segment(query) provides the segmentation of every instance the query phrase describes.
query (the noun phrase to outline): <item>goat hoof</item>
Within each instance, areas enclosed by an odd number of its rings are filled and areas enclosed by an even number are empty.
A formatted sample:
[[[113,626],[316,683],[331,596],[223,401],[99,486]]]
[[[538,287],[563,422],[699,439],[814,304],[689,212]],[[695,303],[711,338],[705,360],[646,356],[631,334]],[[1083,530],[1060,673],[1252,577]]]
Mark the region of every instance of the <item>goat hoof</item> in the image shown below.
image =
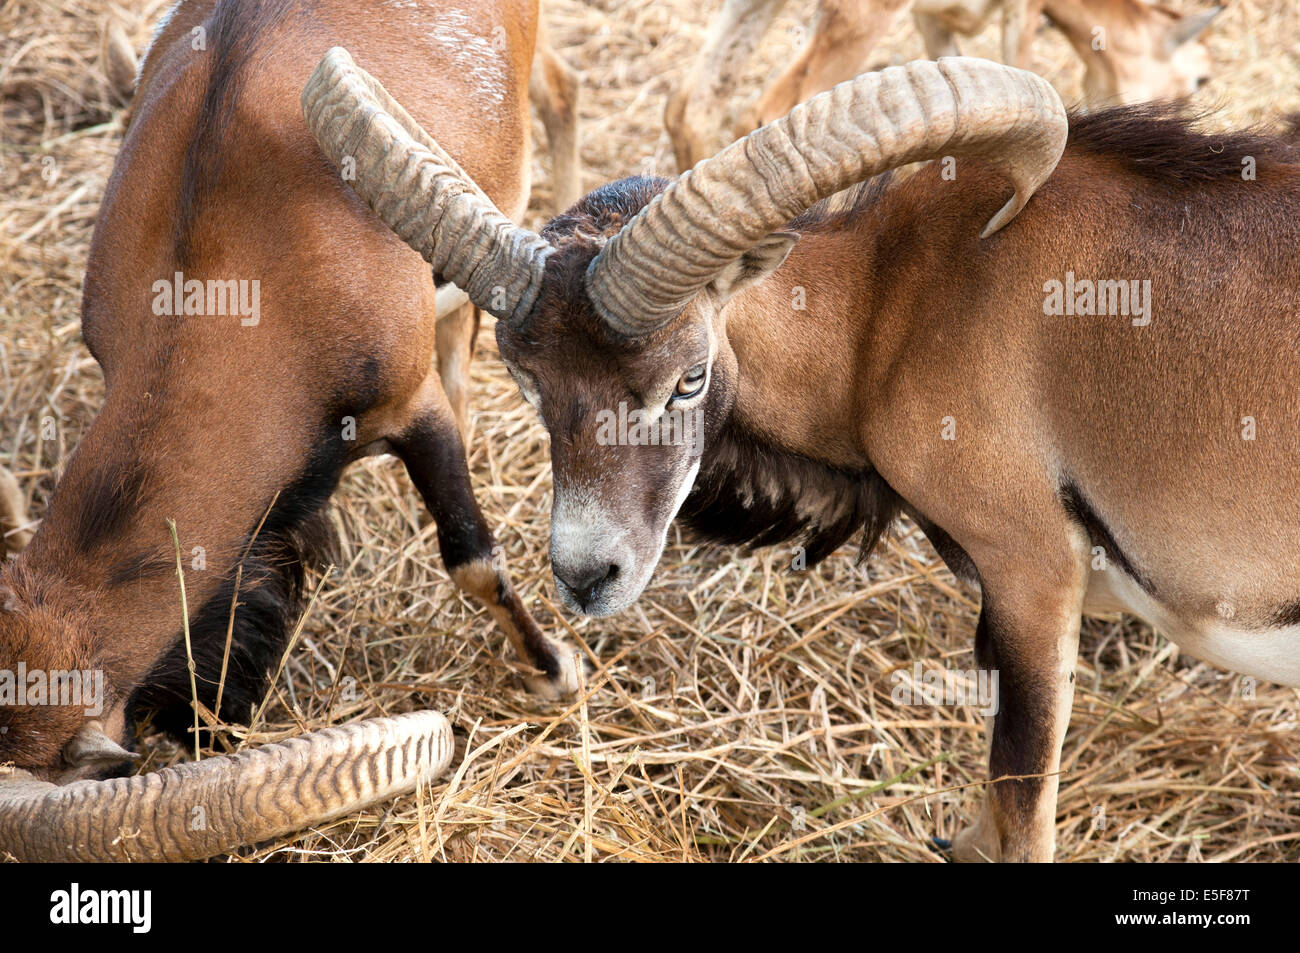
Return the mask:
[[[558,702],[571,697],[580,691],[589,673],[589,665],[566,647],[557,653],[558,671],[552,675],[529,676],[524,679],[525,685],[531,694],[547,701]]]
[[[957,862],[953,850],[953,842],[949,839],[932,836],[930,839],[930,844],[931,850],[945,862],[950,863]]]
[[[956,863],[983,863],[996,862],[1001,859],[1001,853],[995,837],[990,835],[988,827],[978,822],[975,826],[962,830],[953,837],[948,855],[950,861]]]

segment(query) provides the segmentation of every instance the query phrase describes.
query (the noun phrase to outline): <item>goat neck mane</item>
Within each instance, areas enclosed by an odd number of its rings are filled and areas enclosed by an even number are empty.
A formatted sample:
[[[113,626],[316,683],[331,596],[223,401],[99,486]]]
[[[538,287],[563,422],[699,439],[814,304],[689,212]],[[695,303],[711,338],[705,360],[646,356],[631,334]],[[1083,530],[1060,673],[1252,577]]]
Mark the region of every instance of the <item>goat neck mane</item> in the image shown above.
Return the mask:
[[[802,548],[807,567],[823,560],[861,528],[862,542],[860,557],[865,559],[899,511],[900,501],[874,468],[855,470],[838,467],[783,449],[735,418],[733,413],[706,446],[694,488],[683,505],[681,516],[689,526],[712,540],[751,547],[761,547],[789,541]]]

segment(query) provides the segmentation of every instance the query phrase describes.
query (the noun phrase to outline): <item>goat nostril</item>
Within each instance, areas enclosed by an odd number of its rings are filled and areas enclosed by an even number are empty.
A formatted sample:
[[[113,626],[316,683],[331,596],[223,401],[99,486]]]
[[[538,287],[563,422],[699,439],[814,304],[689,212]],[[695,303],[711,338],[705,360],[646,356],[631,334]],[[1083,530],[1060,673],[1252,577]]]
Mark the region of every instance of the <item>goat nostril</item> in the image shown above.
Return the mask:
[[[619,572],[619,567],[615,564],[610,564],[593,569],[581,574],[568,574],[557,572],[556,577],[569,589],[580,606],[585,608],[589,605],[596,593],[603,584],[616,578]]]

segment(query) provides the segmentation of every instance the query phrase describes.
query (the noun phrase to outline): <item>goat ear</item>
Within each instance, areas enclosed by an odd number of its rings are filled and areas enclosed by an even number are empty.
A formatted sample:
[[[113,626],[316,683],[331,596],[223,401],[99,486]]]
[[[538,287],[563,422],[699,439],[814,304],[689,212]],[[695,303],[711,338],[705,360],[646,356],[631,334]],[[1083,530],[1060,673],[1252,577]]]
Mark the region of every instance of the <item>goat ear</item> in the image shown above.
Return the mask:
[[[106,734],[101,723],[97,720],[87,720],[63,749],[63,758],[67,765],[73,768],[94,767],[98,768],[130,760],[136,760],[139,756],[123,748]]]
[[[1209,10],[1199,13],[1182,16],[1172,25],[1166,41],[1168,47],[1171,51],[1197,38],[1226,7],[1217,6]]]
[[[748,250],[737,260],[724,268],[713,281],[710,287],[720,306],[738,292],[766,278],[782,265],[800,236],[797,232],[779,231],[770,234]]]

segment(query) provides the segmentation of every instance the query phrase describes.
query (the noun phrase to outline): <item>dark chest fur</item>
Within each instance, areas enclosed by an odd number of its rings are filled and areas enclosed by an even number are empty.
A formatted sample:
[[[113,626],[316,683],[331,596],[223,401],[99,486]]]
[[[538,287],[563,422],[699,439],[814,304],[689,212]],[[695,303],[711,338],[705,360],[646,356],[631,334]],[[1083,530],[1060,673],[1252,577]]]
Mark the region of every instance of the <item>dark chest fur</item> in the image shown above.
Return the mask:
[[[776,447],[731,418],[707,445],[694,488],[681,509],[681,519],[701,534],[721,542],[757,547],[786,542],[802,547],[809,567],[832,553],[858,531],[862,532],[862,558],[867,555],[899,511],[900,500],[874,469],[854,470],[838,468]]]

